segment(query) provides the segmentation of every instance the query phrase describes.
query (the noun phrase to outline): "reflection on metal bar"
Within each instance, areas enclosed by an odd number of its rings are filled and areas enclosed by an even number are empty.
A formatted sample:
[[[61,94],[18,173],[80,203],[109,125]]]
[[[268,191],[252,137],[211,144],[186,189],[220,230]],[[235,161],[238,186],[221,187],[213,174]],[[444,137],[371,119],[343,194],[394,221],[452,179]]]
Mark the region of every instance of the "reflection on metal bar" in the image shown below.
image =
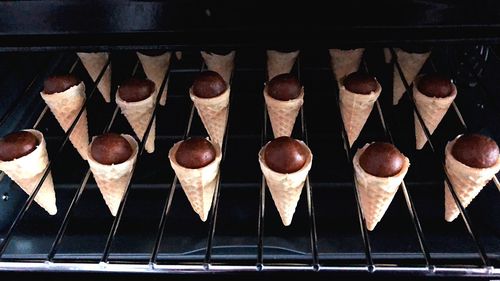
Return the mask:
[[[317,234],[316,219],[314,209],[314,205],[312,188],[310,183],[309,176],[307,176],[305,184],[305,189],[307,201],[309,221],[310,227],[310,234],[312,257],[312,265],[315,270],[320,270],[320,265],[318,251]],[[309,145],[308,140],[307,125],[305,115],[304,105],[300,108],[301,128],[302,138],[306,145]],[[297,59],[297,64],[298,78],[301,82],[301,55]]]
[[[207,270],[211,267],[211,259],[213,243],[215,233],[217,217],[218,209],[218,205],[220,196],[221,182],[221,171],[219,166],[219,172],[216,179],[217,183],[215,188],[214,195],[212,203],[210,216],[209,223],[209,231],[207,239],[206,253],[205,254],[203,267]],[[224,139],[221,150],[222,150],[222,155],[221,166],[225,158],[226,154],[229,130],[229,116],[228,118],[224,135]],[[230,107],[232,99],[233,94],[231,94],[229,102],[228,116],[230,112]],[[233,77],[234,69],[230,78],[229,85],[231,85]]]
[[[9,228],[6,234],[4,239],[0,245],[0,259],[4,253],[12,237],[13,232],[26,213],[28,209],[31,205],[38,192],[41,188],[45,180],[48,176],[51,170],[53,163],[58,159],[59,159],[62,152],[69,139],[69,137],[73,131],[76,125],[83,113],[86,108],[87,104],[92,97],[96,91],[97,85],[104,74],[105,70],[110,63],[109,59],[99,74],[94,84],[91,92],[88,97],[85,101],[75,119],[72,123],[70,127],[65,134],[65,137],[63,142],[56,153],[54,160],[49,162],[39,182],[23,205],[20,211]]]
[[[149,134],[151,130],[159,108],[159,102],[162,95],[158,94],[155,101],[153,114],[149,118],[147,127],[141,141],[140,140],[138,151],[138,158],[135,162],[133,166],[131,171],[132,177],[127,186],[124,194],[121,201],[116,215],[113,220],[113,223],[109,232],[103,253],[101,259],[100,263],[108,263],[111,247],[117,232],[123,213],[131,187],[135,175],[135,171],[138,163],[141,158],[140,157],[144,151],[145,147]],[[171,67],[169,67],[166,72],[158,91],[158,93],[162,93],[166,85],[166,82],[169,75]],[[133,69],[135,70],[137,66]]]
[[[257,252],[257,256],[256,267],[258,271],[263,270],[264,266],[263,256],[264,246],[263,242],[264,236],[264,230],[265,208],[266,186],[265,178],[262,174],[259,196],[258,226],[257,239],[258,239],[257,244],[258,247]],[[268,128],[267,127],[267,118],[268,120],[267,112],[267,108],[265,102],[263,102],[263,125],[261,137],[261,148],[266,144],[268,138],[267,133]],[[267,78],[267,72],[266,75]]]
[[[151,255],[149,261],[149,265],[152,266],[156,265],[158,257],[158,255],[165,229],[166,221],[168,215],[170,211],[174,196],[178,179],[176,175],[174,175],[170,189],[168,198],[165,203],[160,220],[157,233]],[[190,134],[195,108],[194,104],[191,104],[191,108],[189,117],[188,122],[182,139],[184,140],[187,139]],[[205,66],[203,62],[198,72],[202,72]]]
[[[22,100],[31,92],[31,89],[35,83],[40,77],[44,72],[40,69],[25,89],[22,94],[17,95],[16,99],[14,100],[10,106],[6,111],[0,118],[0,126],[2,126],[14,112],[17,107]],[[62,60],[63,56],[63,54],[59,54],[55,60],[54,67],[55,68],[59,65]],[[70,74],[72,71],[72,69],[70,69]],[[78,60],[76,60],[77,64]]]
[[[75,263],[54,263],[50,262],[46,263],[18,262],[0,262],[0,271],[9,271],[22,272],[31,271],[35,272],[76,273],[94,272],[95,273],[167,273],[171,274],[188,273],[200,273],[204,272],[208,274],[215,273],[229,273],[256,272],[256,266],[240,265],[212,265],[210,272],[204,271],[202,266],[198,265],[181,264],[177,265],[159,265],[139,264],[135,265],[127,264],[115,264]],[[424,267],[392,266],[380,266],[375,270],[381,273],[390,274],[394,273],[405,274],[416,276],[443,277],[457,276],[470,277],[490,277],[500,275],[500,269],[488,268],[446,267],[436,267],[431,271]],[[294,265],[268,265],[265,271],[272,272],[311,272],[311,267]],[[362,266],[322,266],[321,271],[327,272],[348,273],[366,273],[366,267]]]
[[[58,231],[55,239],[52,245],[47,257],[47,261],[52,262],[57,252],[70,219],[73,215],[74,209],[78,204],[85,188],[88,180],[90,176],[91,172],[90,168],[87,168],[87,171],[84,177],[80,186],[74,196],[66,213],[62,223]],[[116,105],[114,111],[110,120],[107,125],[103,131],[103,134],[109,132],[114,122],[120,108]],[[136,61],[135,67],[133,69],[131,76],[135,75],[139,61]]]
[[[459,209],[460,213],[462,217],[467,230],[475,245],[478,252],[480,256],[481,261],[485,267],[490,265],[489,261],[485,250],[481,243],[473,231],[471,226],[471,222],[467,212],[460,201],[456,193],[454,188],[449,179],[447,174],[443,162],[442,165],[446,182],[452,196]],[[400,77],[406,89],[405,95],[406,93],[409,98],[413,110],[425,134],[432,152],[436,154],[435,148],[431,140],[431,135],[427,128],[419,111],[416,106],[412,95],[413,91],[405,77],[402,69],[398,61],[397,55],[393,48],[390,48],[393,58],[393,62],[396,67]]]
[[[408,191],[404,179],[400,186],[401,186],[408,209],[418,239],[420,248],[424,257],[427,268],[431,266],[431,258],[424,236],[420,221],[417,213],[412,199]],[[386,137],[390,143],[394,144],[394,140],[391,132],[387,124],[378,99],[375,102],[382,126]],[[366,72],[368,71],[366,60],[363,60],[364,67]]]
[[[341,134],[348,163],[350,165],[352,173],[352,177],[354,185],[354,194],[357,208],[358,218],[360,226],[361,234],[363,242],[367,265],[364,269],[370,272],[374,271],[374,265],[371,252],[371,247],[368,232],[364,218],[362,214],[359,197],[356,185],[356,180],[354,175],[355,171],[352,163],[352,159],[350,151],[350,147],[347,135],[342,118],[340,111],[339,88],[335,87],[337,89],[337,93],[335,93],[337,105],[339,109],[337,118],[340,122]],[[336,80],[334,85],[338,85]]]

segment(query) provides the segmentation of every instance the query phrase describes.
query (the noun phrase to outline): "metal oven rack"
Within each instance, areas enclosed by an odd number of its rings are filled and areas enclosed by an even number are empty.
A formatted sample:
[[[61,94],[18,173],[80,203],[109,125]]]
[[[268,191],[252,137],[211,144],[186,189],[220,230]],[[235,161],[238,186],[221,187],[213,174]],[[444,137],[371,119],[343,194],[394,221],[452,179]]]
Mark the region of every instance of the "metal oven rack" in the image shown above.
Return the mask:
[[[395,117],[402,113],[384,100],[391,88],[390,75],[394,64],[407,89],[402,107],[417,114],[419,122],[425,127],[411,97],[411,89],[392,50],[393,60],[390,66],[382,65],[380,53],[368,50],[361,67],[377,76],[384,89],[356,146],[349,148],[338,108],[337,87],[328,65],[328,58],[306,51],[301,54],[293,70],[305,85],[306,101],[300,112],[293,135],[309,144],[315,157],[312,170],[308,178],[292,224],[289,228],[281,227],[263,178],[254,165],[242,172],[235,166],[256,160],[257,149],[270,139],[269,122],[261,94],[265,73],[263,65],[241,55],[232,78],[231,109],[223,150],[224,156],[209,220],[205,224],[193,218],[176,177],[171,171],[163,173],[156,170],[168,169],[165,153],[173,142],[195,135],[205,135],[201,123],[186,93],[193,75],[205,68],[197,58],[188,63],[189,58],[173,63],[159,90],[169,86],[169,100],[165,108],[155,107],[158,124],[172,122],[175,133],[169,136],[157,133],[157,147],[165,146],[152,156],[142,153],[146,139],[140,143],[140,153],[131,183],[127,189],[116,217],[106,217],[102,232],[106,238],[101,241],[102,251],[78,253],[86,245],[70,245],[80,240],[70,237],[83,229],[71,223],[77,215],[83,223],[92,224],[92,217],[86,217],[81,208],[93,209],[85,193],[97,194],[88,166],[78,162],[78,183],[65,188],[68,199],[63,200],[62,214],[50,219],[51,228],[43,253],[31,254],[22,252],[24,240],[16,240],[16,236],[35,237],[38,228],[28,227],[26,221],[37,226],[36,221],[41,215],[32,202],[41,185],[17,208],[0,244],[0,270],[127,272],[201,273],[220,272],[252,272],[311,271],[377,274],[382,273],[412,274],[434,276],[500,276],[499,262],[498,233],[488,236],[486,248],[478,229],[451,189],[452,193],[460,208],[462,222],[445,224],[441,214],[436,215],[442,222],[430,222],[428,211],[422,207],[422,190],[432,185],[442,191],[442,181],[419,184],[414,182],[415,175],[407,176],[380,226],[373,232],[368,232],[364,224],[354,183],[351,159],[356,147],[367,141],[382,140],[392,142],[415,162],[423,160],[417,153],[428,155],[434,164],[435,173],[445,177],[442,165],[444,143],[454,136],[447,131],[438,131],[431,137],[425,128],[429,144],[423,152],[411,151],[411,135]],[[110,62],[121,78],[142,75],[138,60],[129,54],[119,54],[111,57],[95,83],[86,81],[88,97],[77,118],[86,108],[89,113],[99,114],[99,124],[105,124],[93,135],[104,132],[128,130],[115,104],[103,105],[96,92],[96,86]],[[148,189],[144,185],[159,189],[156,212],[146,247],[151,251],[122,253],[115,248],[137,241],[120,238],[122,227],[130,231],[136,222],[141,227],[141,214],[133,214],[133,208],[143,201],[132,201]],[[68,137],[75,125],[76,119],[68,132],[48,140],[51,161],[42,181],[51,169],[55,174],[72,156]],[[451,240],[456,239],[452,231],[459,232],[470,248],[467,254],[436,250],[441,238],[428,239],[436,224]],[[459,110],[461,106],[471,107],[458,98],[443,121],[455,135],[467,130],[466,115]],[[28,92],[37,90],[33,81],[1,116],[0,126],[7,124],[9,119],[28,97]],[[75,55],[65,54],[58,57],[57,64],[71,73],[82,68]],[[44,106],[32,127],[40,129],[58,127]],[[426,68],[437,68],[446,64],[449,53],[436,51]],[[345,219],[338,208],[328,206],[330,197],[334,206],[336,193],[346,202]],[[236,150],[247,150],[243,147],[233,147],[232,141],[241,145],[252,143],[247,152],[239,152],[248,158],[238,160],[231,159]],[[184,107],[184,116],[170,113],[175,106]],[[242,211],[229,204],[229,200],[240,200]],[[191,217],[186,224],[174,219],[176,215]],[[65,183],[55,175],[56,192]],[[237,215],[243,219],[236,222],[230,213],[251,212]],[[414,163],[419,173],[428,172],[424,166]],[[257,112],[250,114],[251,109],[252,102],[258,105]],[[380,240],[399,238],[403,249],[396,240],[385,243]],[[192,249],[167,253],[169,248]],[[186,241],[175,235],[175,231],[186,231],[180,234]],[[442,198],[430,200],[443,205]],[[185,81],[176,87],[177,78]],[[27,229],[35,232],[32,236],[26,234]],[[240,186],[238,193],[230,185]],[[38,74],[32,81],[39,80],[42,75]],[[332,162],[327,158],[333,155],[336,160]],[[390,249],[393,241],[397,250]],[[148,132],[152,123],[152,117],[149,121]],[[350,229],[343,234],[343,227]],[[411,118],[402,122],[414,122]],[[131,217],[132,223],[124,221]],[[120,65],[121,59],[128,62]],[[338,184],[336,176],[342,178]],[[331,233],[339,235],[339,240]]]

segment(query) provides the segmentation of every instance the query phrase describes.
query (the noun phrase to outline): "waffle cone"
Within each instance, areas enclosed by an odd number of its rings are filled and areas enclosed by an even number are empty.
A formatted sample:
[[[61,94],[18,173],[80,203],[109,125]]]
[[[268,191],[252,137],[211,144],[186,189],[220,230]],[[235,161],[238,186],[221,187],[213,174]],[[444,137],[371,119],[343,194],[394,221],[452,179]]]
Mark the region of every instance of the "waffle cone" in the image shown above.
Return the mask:
[[[400,66],[404,74],[405,79],[410,85],[414,80],[430,55],[430,52],[424,53],[409,53],[404,51],[400,49],[396,49],[397,59]],[[396,65],[394,65],[393,82],[393,105],[397,105],[402,97],[406,89],[402,81]]]
[[[267,61],[268,81],[280,74],[289,73],[292,69],[299,54],[299,50],[292,52],[281,52],[273,50],[267,50]]]
[[[128,160],[120,164],[106,165],[100,163],[94,160],[90,152],[88,159],[89,165],[99,189],[112,215],[116,216],[119,206],[131,179],[133,166],[137,158],[138,150],[138,145],[132,136],[121,134],[130,144],[133,150],[132,155]],[[89,147],[89,151],[91,150],[92,142]]]
[[[221,151],[218,145],[214,145],[216,152],[216,157],[214,161],[207,166],[197,169],[192,169],[186,168],[178,164],[175,156],[179,146],[183,141],[175,143],[169,152],[169,157],[171,165],[176,174],[187,197],[193,209],[199,216],[202,221],[206,221],[211,207],[215,189],[218,181],[219,167],[221,160]]]
[[[236,52],[233,51],[226,55],[220,55],[212,53],[208,53],[201,50],[201,54],[209,70],[214,71],[220,74],[227,83],[229,83],[234,67],[234,60]]]
[[[392,55],[390,49],[388,48],[383,48],[384,55],[384,59],[385,63],[389,64],[390,63],[392,59]]]
[[[210,98],[200,98],[196,96],[192,93],[192,89],[190,89],[190,96],[207,131],[210,137],[210,139],[219,145],[222,145],[227,124],[228,116],[230,92],[229,86],[226,91],[222,94],[216,97]]]
[[[446,144],[445,153],[445,170],[458,198],[465,209],[479,193],[482,189],[500,170],[500,159],[498,159],[496,164],[488,168],[475,168],[465,165],[454,158],[451,152],[453,145],[460,136]],[[454,199],[446,182],[445,183],[445,220],[450,222],[457,218],[460,213],[459,209]]]
[[[259,151],[259,161],[261,169],[272,196],[273,200],[282,220],[283,225],[288,226],[291,224],[296,207],[298,202],[307,176],[310,169],[311,169],[313,156],[307,145],[300,141],[301,144],[307,149],[309,156],[306,160],[306,162],[301,169],[293,173],[285,174],[276,172],[270,169],[265,162],[264,154],[267,144]]]
[[[109,54],[104,52],[98,53],[77,53],[84,66],[92,79],[95,82],[104,66],[105,66],[109,58]],[[108,104],[110,102],[111,80],[111,64],[109,64],[97,87],[105,100]]]
[[[456,86],[452,84],[453,90],[451,95],[445,98],[429,97],[421,93],[414,84],[413,90],[413,94],[416,106],[430,134],[434,132],[437,127],[448,110],[451,104],[457,95],[457,91]],[[422,127],[420,122],[417,116],[414,112],[415,133],[416,139],[416,149],[421,150],[427,142],[427,138]]]
[[[294,125],[296,121],[296,118],[302,105],[304,101],[304,90],[302,87],[301,94],[296,99],[285,101],[277,100],[270,96],[267,92],[267,85],[264,89],[264,97],[269,115],[273,131],[274,137],[277,138],[281,136],[290,136],[293,130]]]
[[[136,53],[142,65],[147,78],[154,82],[156,86],[156,89],[154,95],[154,99],[155,101],[160,87],[162,83],[170,64],[171,52],[165,52],[164,54],[157,56],[150,56],[142,54],[139,52]],[[168,81],[167,81],[163,90],[162,94],[160,98],[160,105],[165,105],[167,97]]]
[[[361,62],[362,56],[363,56],[364,48],[360,48],[351,50],[330,49],[329,51],[331,59],[331,65],[335,76],[337,81],[340,82],[345,76],[349,74],[357,71]]]
[[[85,101],[85,86],[83,82],[68,89],[63,92],[51,94],[46,94],[41,91],[41,96],[46,103],[64,131],[67,132],[76,118],[79,112],[84,105]],[[77,150],[83,159],[87,160],[87,151],[89,143],[88,129],[87,112],[84,110],[69,137],[70,141]]]
[[[120,98],[119,93],[116,96],[116,102],[120,108],[122,113],[126,118],[133,129],[138,138],[142,140],[147,129],[148,123],[150,119],[154,112],[156,99],[154,94],[144,100],[136,102],[126,102]],[[145,148],[148,153],[152,153],[155,149],[156,125],[156,118],[154,118],[148,137],[146,141]]]
[[[339,94],[340,109],[342,117],[347,134],[350,146],[351,146],[358,137],[372,110],[375,102],[378,98],[382,90],[380,85],[377,81],[377,90],[367,95],[354,93],[346,89],[343,85],[340,87]]]
[[[27,155],[20,158],[9,161],[0,161],[0,169],[22,188],[28,195],[31,195],[43,176],[44,172],[47,167],[49,162],[46,147],[46,143],[42,133],[36,130],[23,130],[30,132],[38,139],[39,143],[36,149]],[[47,211],[51,215],[57,214],[56,199],[51,172],[49,172],[35,198],[35,202]]]
[[[410,164],[409,159],[405,157],[403,168],[401,170],[397,175],[390,177],[377,177],[367,173],[360,165],[359,160],[361,155],[370,144],[367,144],[357,151],[353,159],[353,163],[355,171],[356,188],[359,196],[359,200],[368,231],[371,231],[376,227],[377,223],[381,220],[389,206],[401,183],[408,170]]]

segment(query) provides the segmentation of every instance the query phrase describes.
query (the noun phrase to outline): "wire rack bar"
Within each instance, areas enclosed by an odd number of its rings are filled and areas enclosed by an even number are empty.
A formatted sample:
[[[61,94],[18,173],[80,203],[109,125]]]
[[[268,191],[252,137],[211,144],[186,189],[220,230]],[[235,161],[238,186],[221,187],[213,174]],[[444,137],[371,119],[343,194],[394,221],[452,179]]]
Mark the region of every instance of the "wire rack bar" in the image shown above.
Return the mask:
[[[478,252],[482,263],[486,267],[490,265],[486,252],[484,248],[474,232],[473,231],[471,225],[471,221],[465,209],[461,203],[445,171],[444,163],[442,163],[443,171],[447,185],[454,200],[458,207],[469,235],[473,241]],[[423,129],[427,139],[430,147],[434,155],[436,155],[435,147],[432,143],[431,139],[431,135],[425,124],[421,115],[415,104],[413,97],[413,90],[408,82],[405,77],[402,69],[398,61],[397,55],[393,48],[389,48],[392,55],[392,60],[406,89],[405,94],[408,95],[412,109],[415,113],[419,122]]]
[[[30,82],[25,89],[22,94],[17,95],[16,99],[14,100],[7,110],[0,118],[0,128],[14,112],[17,107],[24,98],[26,98],[31,91],[32,88],[35,84],[41,77],[44,73],[49,72],[50,72],[58,66],[61,62],[64,55],[61,53],[56,56],[55,61],[54,63],[50,64],[51,65],[45,69],[47,71],[43,71],[45,68],[41,67],[40,69]]]
[[[62,223],[58,230],[56,237],[47,256],[47,261],[52,262],[59,248],[70,219],[73,215],[75,208],[78,204],[89,179],[91,172],[90,168],[87,168],[86,174],[82,180],[80,186],[74,196],[65,215]],[[102,134],[109,132],[114,122],[119,111],[119,107],[116,105],[112,116],[110,120],[104,129]],[[135,66],[132,71],[131,76],[135,76],[139,62],[137,59]]]
[[[220,167],[219,169],[219,173],[217,177],[217,184],[214,193],[214,198],[213,198],[209,222],[209,230],[207,238],[207,242],[206,251],[203,264],[204,268],[208,270],[211,265],[212,252],[213,242],[215,234],[218,209],[219,197],[220,199],[221,174]],[[222,147],[222,156],[221,165],[225,158],[227,147],[228,138],[229,132],[229,116],[228,119],[225,131],[225,136]],[[230,104],[233,99],[231,97],[234,95],[231,95],[229,103],[228,116],[230,112]],[[230,79],[229,85],[233,84],[232,83],[232,79],[235,71],[234,69]]]
[[[348,163],[351,168],[352,172],[352,177],[354,185],[354,194],[357,208],[358,218],[360,226],[361,234],[363,242],[365,255],[366,259],[366,265],[365,269],[371,272],[375,269],[371,251],[371,245],[369,235],[364,218],[362,212],[359,197],[356,186],[356,181],[354,175],[355,171],[352,162],[352,158],[350,150],[350,147],[346,131],[341,114],[340,109],[339,90],[338,85],[336,80],[334,79],[335,82],[337,91],[335,95],[338,108],[338,115],[336,119],[340,122],[341,134],[343,141],[344,150],[345,150]]]
[[[410,194],[408,190],[404,179],[401,183],[400,187],[402,190],[409,213],[412,220],[412,223],[416,233],[420,248],[425,260],[426,265],[429,269],[432,267],[431,262],[431,257],[430,253],[422,228],[417,212]],[[391,144],[395,144],[393,136],[391,132],[390,127],[387,123],[385,118],[380,104],[377,99],[375,103],[377,109],[384,132],[386,138]],[[365,60],[363,60],[363,65],[366,72],[369,73],[367,65]]]
[[[133,180],[135,176],[135,170],[138,164],[141,159],[140,157],[144,151],[147,140],[158,111],[159,109],[159,101],[162,95],[158,94],[156,98],[155,105],[153,113],[149,118],[147,127],[143,137],[139,144],[138,158],[135,162],[133,166],[131,172],[132,176],[127,186],[124,194],[120,203],[116,216],[114,217],[112,226],[108,235],[104,250],[101,259],[100,263],[108,263],[109,257],[111,251],[111,247],[117,232],[118,228],[120,224],[124,209],[131,187]],[[166,83],[169,76],[171,67],[169,67],[166,72],[158,91],[158,93],[162,93],[167,83]]]
[[[53,163],[59,159],[65,146],[68,142],[70,134],[72,133],[77,123],[85,110],[89,100],[90,100],[96,91],[97,85],[104,74],[106,68],[110,63],[109,59],[99,74],[95,82],[89,95],[86,99],[82,107],[70,127],[65,134],[64,140],[55,155],[54,160],[49,162],[39,182],[33,191],[23,205],[20,211],[9,228],[6,234],[4,239],[0,245],[0,260],[3,255],[12,237],[13,233],[31,205],[38,192],[41,188],[45,180],[49,174],[51,170]],[[71,73],[74,68],[72,66]]]
[[[165,229],[167,218],[171,208],[175,192],[178,179],[176,175],[174,175],[169,193],[168,198],[165,202],[159,224],[155,241],[149,261],[150,266],[154,266],[157,262],[159,252]],[[181,138],[184,140],[188,138],[190,134],[194,115],[195,109],[194,104],[191,104],[191,108],[190,113],[183,137]],[[201,67],[196,71],[202,72],[206,64],[202,63]]]
[[[312,263],[314,270],[320,270],[320,264],[318,250],[318,244],[316,220],[314,208],[313,194],[312,187],[310,183],[309,176],[307,176],[305,184],[306,190],[306,194],[308,210],[309,223],[311,248],[312,256]],[[301,130],[301,135],[304,142],[309,145],[307,126],[304,105],[300,108]],[[297,59],[297,75],[300,82],[302,69],[301,64],[301,58],[300,53]]]

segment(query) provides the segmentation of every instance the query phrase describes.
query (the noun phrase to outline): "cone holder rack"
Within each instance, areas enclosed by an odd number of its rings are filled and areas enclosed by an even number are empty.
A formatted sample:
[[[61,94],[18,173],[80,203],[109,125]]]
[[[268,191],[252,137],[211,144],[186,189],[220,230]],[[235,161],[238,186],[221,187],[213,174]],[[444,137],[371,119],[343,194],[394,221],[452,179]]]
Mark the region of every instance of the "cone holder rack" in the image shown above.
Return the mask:
[[[365,258],[365,262],[361,264],[353,264],[331,265],[327,262],[323,263],[318,250],[318,237],[313,195],[313,184],[307,177],[304,190],[306,197],[309,235],[311,252],[310,259],[301,261],[281,259],[267,260],[264,253],[265,245],[264,237],[265,207],[266,200],[271,200],[266,192],[266,182],[262,175],[259,196],[256,247],[257,251],[256,260],[243,262],[214,262],[212,257],[213,243],[216,231],[218,210],[221,192],[219,175],[208,223],[208,230],[204,257],[202,263],[167,263],[160,261],[159,254],[166,224],[178,184],[177,176],[173,176],[171,187],[168,191],[155,237],[153,249],[146,263],[125,260],[121,261],[109,260],[111,248],[116,236],[135,174],[125,192],[118,211],[109,231],[104,249],[99,261],[90,263],[77,260],[69,262],[65,260],[60,261],[55,258],[69,222],[88,182],[91,172],[88,168],[70,203],[47,256],[42,259],[7,258],[4,255],[17,227],[24,217],[52,167],[52,163],[58,159],[68,141],[77,121],[96,92],[97,86],[110,62],[111,58],[102,69],[98,77],[92,86],[85,103],[67,133],[53,160],[49,164],[40,182],[22,206],[0,243],[0,271],[21,271],[80,272],[123,272],[178,273],[243,272],[269,271],[274,272],[296,271],[307,272],[338,272],[372,274],[384,273],[411,274],[434,276],[500,276],[500,268],[493,266],[475,230],[466,210],[461,204],[451,184],[449,185],[451,193],[458,206],[466,229],[476,248],[479,258],[477,262],[465,266],[439,265],[435,263],[427,243],[422,225],[410,192],[404,181],[400,185],[424,261],[423,265],[404,265],[377,263],[373,258],[370,234],[367,229],[361,211],[358,194],[354,185],[354,193]],[[434,154],[442,152],[436,152],[430,135],[413,101],[411,84],[405,79],[395,53],[392,48],[392,63],[396,68],[402,80],[412,107],[427,137],[430,146]],[[6,122],[40,76],[38,74],[24,91],[0,118],[0,126]],[[339,111],[335,118],[339,125],[346,155],[352,171],[352,182],[354,183],[354,171],[352,165],[352,152],[349,147],[347,136]],[[298,120],[300,132],[292,136],[308,143],[308,135],[306,119],[306,106],[301,108]],[[378,99],[375,108],[383,128],[386,141],[395,143],[390,128],[385,118]],[[262,146],[271,139],[270,125],[263,99],[263,127],[261,138]],[[141,163],[141,156],[155,116],[158,111],[158,105],[150,119],[144,138],[140,143],[138,160],[132,171]],[[189,116],[182,139],[186,139],[190,135],[196,108],[191,102]],[[453,103],[453,110],[461,122],[464,133],[468,129],[457,104]],[[117,105],[103,132],[108,132],[112,127],[119,110]],[[165,76],[159,91],[161,93],[167,85],[171,69],[176,66],[172,63]],[[294,70],[300,79],[303,67],[299,55]],[[32,128],[36,128],[48,110],[46,105]],[[178,72],[201,71],[205,68],[203,63],[199,70],[173,69]],[[138,59],[130,76],[135,76],[139,64]],[[71,73],[80,60],[76,60],[67,72]],[[226,136],[222,149],[225,153],[228,138]],[[369,72],[365,59],[361,68]],[[442,172],[448,182],[443,166]],[[335,95],[338,106],[338,91]],[[157,95],[157,105],[161,95]],[[229,125],[225,134],[228,136]],[[57,62],[62,61],[59,55]],[[4,177],[0,173],[0,180]],[[112,94],[118,89],[114,88]]]

